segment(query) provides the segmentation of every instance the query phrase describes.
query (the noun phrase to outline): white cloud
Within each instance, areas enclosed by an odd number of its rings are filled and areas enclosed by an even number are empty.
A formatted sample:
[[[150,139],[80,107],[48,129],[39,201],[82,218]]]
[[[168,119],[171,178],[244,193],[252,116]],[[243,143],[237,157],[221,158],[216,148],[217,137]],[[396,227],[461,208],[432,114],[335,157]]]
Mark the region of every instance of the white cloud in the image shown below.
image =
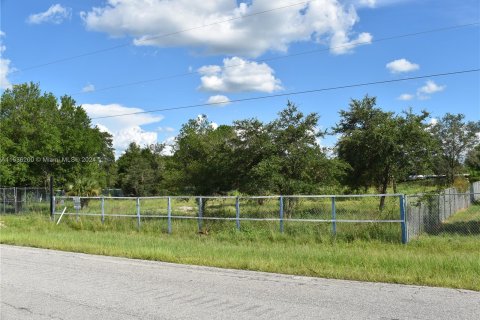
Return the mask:
[[[91,92],[95,91],[95,86],[92,84],[88,84],[82,88],[82,92]]]
[[[201,78],[201,86],[198,88],[205,91],[222,92],[243,92],[248,91],[271,92],[282,89],[280,80],[275,78],[274,74],[274,70],[269,67],[266,63],[258,63],[237,57],[225,58],[223,61],[223,67],[213,65],[201,67],[198,72],[203,75]]]
[[[373,38],[370,33],[362,33],[354,40],[348,41],[348,37],[345,33],[339,32],[332,37],[331,44],[331,52],[337,54],[341,54],[350,53],[355,46],[362,45],[370,44]]]
[[[376,6],[377,2],[377,0],[358,0],[357,2],[359,6],[365,6],[373,8]]]
[[[27,23],[32,24],[50,23],[57,24],[61,24],[63,21],[71,18],[71,9],[63,6],[59,4],[55,4],[50,7],[47,11],[35,14],[31,14],[27,19]]]
[[[157,132],[164,133],[170,133],[175,132],[175,129],[171,127],[159,127],[155,130],[157,130]]]
[[[417,94],[421,95],[422,94],[431,94],[443,91],[446,87],[445,85],[437,85],[434,81],[430,80],[427,80],[425,85],[419,88],[417,92]]]
[[[347,2],[353,3],[355,6],[360,7],[365,7],[374,8],[393,5],[398,4],[404,2],[408,2],[413,1],[415,0],[347,0]]]
[[[10,66],[11,61],[8,59],[0,58],[0,89],[8,89],[12,88],[12,85],[8,78],[7,79],[8,74],[12,72],[12,70]]]
[[[162,143],[166,144],[165,145],[165,147],[162,153],[163,155],[170,156],[174,154],[174,145],[176,141],[176,137],[174,136],[169,136],[171,137],[167,137]]]
[[[9,74],[15,70],[10,66],[11,62],[11,60],[4,58],[3,59],[3,54],[5,51],[7,46],[3,45],[3,41],[2,38],[6,36],[5,32],[4,32],[0,30],[0,84],[0,89],[5,90],[3,89],[8,89],[12,88],[12,85],[8,77]]]
[[[255,57],[269,51],[286,51],[291,43],[302,41],[314,41],[329,45],[333,54],[348,53],[355,45],[371,42],[371,34],[363,33],[356,37],[353,28],[359,20],[354,4],[344,4],[337,0],[314,0],[303,3],[293,0],[286,1],[256,0],[245,2],[214,0],[216,1],[197,1],[183,0],[171,1],[149,0],[108,0],[104,7],[94,7],[90,11],[80,13],[87,30],[104,32],[116,37],[129,36],[134,37],[134,44],[164,47],[174,47],[183,46],[196,48],[208,54],[225,54]],[[256,15],[251,14],[270,10],[274,12]],[[336,46],[345,46],[339,50]]]
[[[398,59],[390,62],[386,64],[386,68],[392,73],[401,73],[414,71],[419,69],[420,65],[411,62],[403,58],[402,59]]]
[[[407,101],[411,100],[415,97],[414,95],[405,93],[406,94],[401,94],[398,98],[398,100]]]
[[[213,95],[215,96],[210,96],[208,100],[207,99],[207,103],[212,104],[216,106],[224,106],[229,104],[230,103],[230,99],[226,96],[222,95]]]
[[[220,66],[216,65],[209,65],[207,66],[203,66],[200,68],[198,70],[199,73],[205,75],[215,75],[221,71],[222,69]]]
[[[407,101],[414,99],[415,97],[419,100],[427,100],[431,98],[431,96],[429,95],[439,92],[443,91],[446,87],[445,85],[437,85],[434,81],[430,80],[427,80],[424,86],[421,87],[417,89],[416,97],[415,95],[406,93],[402,94],[397,98],[398,100]]]
[[[126,128],[113,133],[114,137],[113,141],[114,147],[116,150],[116,154],[120,154],[127,148],[130,143],[134,142],[138,145],[142,146],[149,145],[157,143],[157,132],[146,131],[138,126]]]
[[[116,150],[116,157],[120,156],[130,143],[134,142],[142,146],[157,143],[157,132],[153,131],[146,131],[141,128],[142,125],[150,124],[158,122],[162,120],[164,116],[157,116],[149,114],[137,114],[112,118],[94,119],[92,118],[121,114],[126,114],[145,111],[143,109],[137,108],[131,108],[116,104],[103,105],[101,104],[83,104],[82,106],[92,120],[93,125],[97,125],[102,130],[108,132],[113,135],[113,146]]]

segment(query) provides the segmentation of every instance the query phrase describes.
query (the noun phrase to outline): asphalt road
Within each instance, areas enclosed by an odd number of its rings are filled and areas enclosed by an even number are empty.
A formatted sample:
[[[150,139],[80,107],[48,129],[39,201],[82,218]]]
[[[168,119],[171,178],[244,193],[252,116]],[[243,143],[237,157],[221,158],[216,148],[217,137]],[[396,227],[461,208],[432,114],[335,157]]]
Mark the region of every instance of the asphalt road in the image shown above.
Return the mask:
[[[480,318],[480,293],[474,291],[325,279],[193,266],[110,257],[1,245],[0,250],[0,285],[0,319],[161,319],[476,319]]]

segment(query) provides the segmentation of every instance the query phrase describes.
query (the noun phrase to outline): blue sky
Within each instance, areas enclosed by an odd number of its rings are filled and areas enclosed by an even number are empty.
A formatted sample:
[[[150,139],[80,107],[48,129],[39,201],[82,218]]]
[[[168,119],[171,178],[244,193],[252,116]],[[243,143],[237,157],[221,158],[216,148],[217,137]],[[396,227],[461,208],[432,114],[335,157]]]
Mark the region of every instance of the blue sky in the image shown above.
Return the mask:
[[[1,44],[0,85],[2,91],[14,84],[33,81],[40,84],[41,88],[58,96],[69,94],[84,107],[92,118],[102,116],[237,99],[416,76],[480,68],[480,31],[479,24],[412,36],[382,41],[386,38],[453,26],[480,22],[480,2],[476,0],[455,1],[369,0],[338,0],[233,1],[227,0],[197,1],[125,0],[93,1],[1,0]],[[338,111],[347,108],[351,98],[360,99],[366,94],[377,96],[378,107],[397,112],[411,108],[416,112],[426,108],[435,119],[448,112],[465,114],[468,120],[480,120],[480,73],[475,72],[467,74],[419,79],[411,81],[220,105],[93,120],[94,124],[114,135],[114,145],[119,154],[132,141],[142,144],[167,141],[171,143],[183,123],[203,113],[216,124],[230,124],[233,120],[255,117],[265,121],[273,119],[290,98],[304,113],[317,112],[320,116],[320,130],[329,128],[339,121]],[[320,141],[323,146],[333,146],[336,137],[330,136]],[[132,83],[180,74],[186,75],[133,85]],[[283,56],[312,50],[316,53],[275,59]]]

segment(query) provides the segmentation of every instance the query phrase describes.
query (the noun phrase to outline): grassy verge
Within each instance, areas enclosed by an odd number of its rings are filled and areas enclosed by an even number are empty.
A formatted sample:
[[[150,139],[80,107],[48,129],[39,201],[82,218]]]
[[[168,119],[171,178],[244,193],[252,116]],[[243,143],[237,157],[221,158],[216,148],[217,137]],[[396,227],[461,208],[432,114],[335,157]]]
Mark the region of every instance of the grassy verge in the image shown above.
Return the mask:
[[[449,234],[480,235],[480,210],[478,209],[480,206],[476,206],[472,206],[465,210],[458,212],[450,217],[446,222],[442,225],[441,232],[445,234]]]
[[[83,218],[77,223],[73,217],[65,217],[57,227],[45,215],[31,214],[22,216],[0,216],[0,242],[2,243],[132,258],[211,266],[343,279],[438,286],[469,289],[480,291],[480,234],[473,234],[468,236],[446,233],[436,236],[424,236],[404,246],[396,241],[355,238],[332,238],[326,233],[312,227],[303,233],[301,227],[286,226],[286,233],[281,235],[275,225],[256,228],[245,225],[242,232],[236,231],[234,227],[225,225],[220,228],[212,228],[208,235],[196,233],[196,221],[175,221],[173,226],[174,234],[165,234],[165,222],[144,221],[141,231],[136,231],[134,220],[112,220],[103,225],[96,219]],[[480,208],[476,206],[471,210],[476,217]]]

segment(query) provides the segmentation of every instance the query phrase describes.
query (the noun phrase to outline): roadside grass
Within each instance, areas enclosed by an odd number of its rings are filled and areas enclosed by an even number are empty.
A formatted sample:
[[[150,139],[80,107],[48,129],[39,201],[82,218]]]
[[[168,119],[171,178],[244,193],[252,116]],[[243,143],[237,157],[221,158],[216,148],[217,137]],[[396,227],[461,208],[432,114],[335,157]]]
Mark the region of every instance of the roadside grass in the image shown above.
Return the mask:
[[[235,221],[212,221],[205,224],[204,233],[198,234],[197,220],[173,220],[173,234],[166,234],[166,220],[142,218],[141,230],[136,230],[136,220],[131,218],[108,218],[103,225],[98,217],[81,217],[77,222],[74,216],[64,217],[59,225],[55,225],[45,214],[29,214],[20,216],[0,215],[0,243],[37,247],[77,252],[180,263],[321,277],[368,281],[437,286],[468,289],[480,291],[480,233],[472,233],[468,235],[446,232],[434,236],[422,236],[406,245],[400,244],[397,224],[387,225],[366,224],[358,225],[337,225],[337,237],[331,237],[331,224],[287,223],[283,234],[278,231],[278,222],[242,222],[242,231],[235,230]],[[479,224],[480,206],[474,206],[464,212],[451,218],[456,222]],[[356,232],[348,228],[358,228]]]

